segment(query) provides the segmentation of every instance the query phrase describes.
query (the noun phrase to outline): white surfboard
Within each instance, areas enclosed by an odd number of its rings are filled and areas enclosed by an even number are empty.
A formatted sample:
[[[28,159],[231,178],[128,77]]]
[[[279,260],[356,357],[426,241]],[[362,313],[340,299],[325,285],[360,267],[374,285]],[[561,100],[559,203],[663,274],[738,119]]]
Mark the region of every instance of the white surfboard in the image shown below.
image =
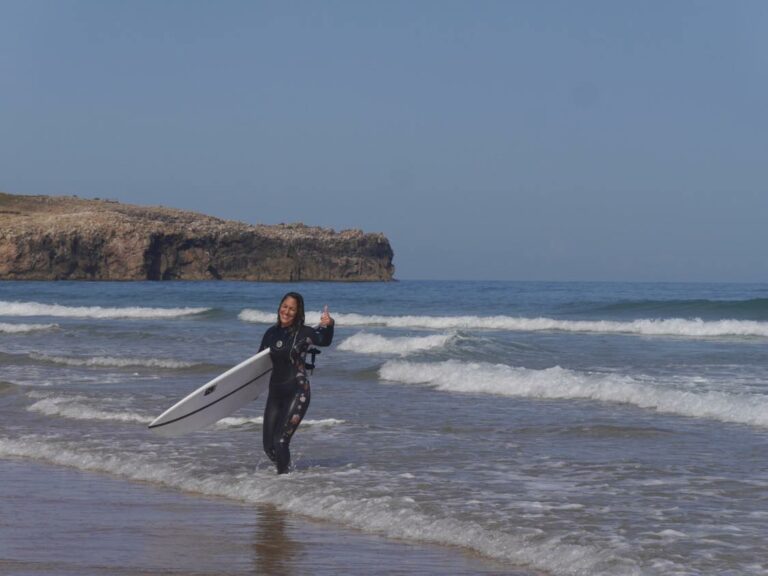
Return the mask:
[[[201,429],[231,414],[239,408],[256,399],[268,386],[271,373],[273,368],[269,348],[249,358],[208,382],[169,408],[149,424],[149,428],[155,432],[164,436],[176,436]]]

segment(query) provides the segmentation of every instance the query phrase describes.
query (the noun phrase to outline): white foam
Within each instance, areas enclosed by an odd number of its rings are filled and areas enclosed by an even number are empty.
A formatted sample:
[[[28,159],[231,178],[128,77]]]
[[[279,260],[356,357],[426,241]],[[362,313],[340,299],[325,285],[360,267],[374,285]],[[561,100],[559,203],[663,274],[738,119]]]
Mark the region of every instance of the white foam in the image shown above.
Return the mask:
[[[648,382],[623,375],[581,372],[556,367],[540,370],[534,370],[498,364],[480,363],[465,363],[454,360],[437,363],[419,363],[391,359],[379,369],[381,379],[409,384],[427,384],[443,391],[550,399],[586,399],[604,402],[624,403],[665,413],[768,427],[768,396],[757,394],[733,394],[717,391],[698,392],[694,389],[680,390],[671,388],[663,382]]]
[[[47,396],[37,393],[31,393],[27,396],[40,399],[27,408],[27,410],[46,415],[78,420],[110,421],[119,422],[134,422],[147,425],[155,418],[132,412],[114,411],[92,406],[94,401],[82,396],[63,397],[59,396]],[[231,428],[249,425],[261,425],[264,417],[227,417],[217,422],[215,426],[221,428]],[[345,423],[346,421],[332,418],[303,420],[301,426],[306,427],[331,427]]]
[[[257,310],[245,309],[238,314],[238,318],[243,321],[257,323],[268,324],[275,323],[277,316],[276,312],[271,312],[269,313]]]
[[[96,453],[85,448],[34,436],[29,436],[16,439],[0,438],[0,457],[22,457],[94,472],[106,473],[133,480],[158,484],[186,491],[252,503],[269,504],[279,509],[398,539],[465,547],[489,557],[552,572],[556,574],[575,576],[619,574],[633,576],[642,574],[642,570],[620,548],[611,550],[583,544],[565,544],[561,535],[546,536],[541,531],[508,526],[504,531],[487,529],[474,522],[432,515],[423,512],[412,498],[391,496],[372,496],[345,490],[329,489],[327,473],[303,472],[299,475],[277,476],[272,472],[249,471],[241,473],[200,474],[188,466],[178,466],[152,460],[153,445],[148,447],[143,454],[128,454],[122,451],[118,454]]]
[[[150,424],[153,418],[130,412],[115,412],[93,407],[83,402],[83,397],[48,397],[39,400],[27,408],[29,411],[36,412],[49,416],[63,417],[68,419],[106,421],[133,422],[144,424]]]
[[[538,331],[559,331],[583,333],[610,333],[658,336],[701,337],[746,336],[768,337],[768,322],[741,320],[727,320],[705,321],[699,318],[641,319],[629,321],[589,320],[559,320],[545,317],[529,318],[499,315],[495,316],[390,316],[335,313],[334,317],[340,325],[351,327],[379,326],[408,329],[455,330],[500,330],[533,332]],[[238,317],[243,321],[272,324],[277,314],[255,310],[243,310]],[[307,313],[307,324],[319,322],[319,314]]]
[[[665,540],[671,541],[690,537],[686,534],[672,529],[666,529],[659,532],[657,536]]]
[[[216,426],[221,427],[238,427],[250,425],[263,425],[263,417],[255,417],[251,418],[243,417],[228,417],[220,420],[216,423]],[[345,423],[344,420],[329,418],[316,420],[310,419],[303,419],[300,426],[331,427]]]
[[[56,324],[20,324],[4,323],[0,322],[0,333],[24,333],[57,329],[59,326]]]
[[[29,356],[35,360],[48,362],[70,366],[101,367],[114,367],[118,368],[135,367],[160,368],[163,369],[181,369],[194,367],[200,365],[195,363],[177,360],[152,358],[126,358],[108,356],[100,357],[76,357],[54,356],[34,353]]]
[[[191,307],[181,308],[120,307],[80,306],[66,306],[55,304],[46,304],[34,302],[18,302],[0,301],[0,316],[16,316],[20,317],[39,316],[78,318],[112,319],[125,318],[150,319],[166,319],[199,314],[209,311],[211,308],[195,308]]]
[[[443,347],[455,336],[450,334],[440,334],[428,336],[412,337],[388,337],[361,332],[344,340],[338,345],[338,349],[355,353],[375,355],[380,354],[392,354],[404,356],[415,353]]]

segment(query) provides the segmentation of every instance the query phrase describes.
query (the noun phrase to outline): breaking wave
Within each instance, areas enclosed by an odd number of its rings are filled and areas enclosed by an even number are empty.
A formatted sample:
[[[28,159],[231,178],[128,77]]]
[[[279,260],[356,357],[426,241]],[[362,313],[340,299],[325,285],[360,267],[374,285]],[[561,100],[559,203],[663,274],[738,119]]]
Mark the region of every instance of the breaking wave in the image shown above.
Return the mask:
[[[39,399],[29,406],[27,410],[49,416],[54,416],[77,420],[94,421],[132,422],[147,425],[153,421],[155,417],[129,411],[109,410],[102,407],[92,405],[94,401],[82,396],[71,396],[67,397],[55,396],[50,396]],[[217,422],[214,426],[218,428],[232,428],[253,425],[260,425],[264,422],[262,417],[227,417]],[[323,419],[306,419],[302,422],[301,426],[329,427],[342,424],[346,421],[332,418]]]
[[[126,358],[106,356],[102,357],[76,357],[52,356],[41,354],[33,353],[29,356],[34,360],[70,366],[85,367],[128,368],[152,368],[167,369],[171,370],[176,369],[185,369],[203,366],[202,364],[184,361],[168,359],[150,358]]]
[[[10,334],[25,333],[57,329],[59,326],[56,324],[24,324],[4,323],[0,322],[0,333],[6,333]]]
[[[46,304],[34,302],[18,302],[0,301],[0,316],[13,316],[20,317],[43,316],[69,318],[116,319],[167,319],[195,315],[210,311],[210,308],[195,308],[191,307],[181,308],[124,307],[76,306],[66,306],[55,304]]]
[[[398,539],[463,547],[489,557],[568,576],[623,574],[629,576],[639,576],[643,570],[622,554],[622,550],[607,550],[586,544],[566,543],[558,536],[544,538],[539,532],[511,526],[504,530],[487,529],[475,523],[424,511],[408,495],[371,497],[367,494],[327,488],[328,472],[305,471],[299,478],[276,476],[271,472],[207,473],[157,460],[150,454],[102,453],[36,436],[13,439],[0,437],[0,458],[27,458],[86,471],[103,473],[200,494],[256,504],[270,504],[279,509]]]
[[[39,400],[27,408],[29,411],[43,414],[47,416],[55,416],[78,420],[102,421],[133,422],[144,424],[149,424],[153,418],[129,411],[109,411],[91,406],[83,402],[84,398],[78,397],[50,397]]]
[[[404,356],[415,353],[443,347],[453,339],[456,335],[448,334],[441,334],[428,336],[406,337],[386,337],[375,334],[369,334],[361,332],[343,340],[338,346],[339,350],[371,355],[384,354],[391,354]]]
[[[628,321],[594,320],[562,320],[544,317],[532,318],[505,316],[393,316],[346,314],[333,314],[339,325],[350,327],[383,326],[388,328],[447,330],[500,330],[534,332],[539,331],[554,331],[588,333],[633,334],[651,336],[704,337],[749,336],[768,337],[768,322],[748,320],[718,320],[706,321],[698,318],[640,319]],[[243,321],[261,323],[273,323],[275,318],[275,313],[255,310],[243,310],[238,317]],[[307,313],[307,324],[313,324],[319,321],[319,314]]]
[[[540,370],[535,370],[499,364],[481,363],[469,363],[452,360],[436,363],[420,363],[391,359],[380,368],[379,375],[384,380],[412,384],[430,385],[441,391],[546,399],[582,399],[627,404],[664,413],[670,413],[688,417],[712,419],[721,421],[768,427],[768,396],[757,394],[732,394],[716,391],[696,392],[665,387],[663,382],[647,382],[623,375],[582,372],[556,367]]]

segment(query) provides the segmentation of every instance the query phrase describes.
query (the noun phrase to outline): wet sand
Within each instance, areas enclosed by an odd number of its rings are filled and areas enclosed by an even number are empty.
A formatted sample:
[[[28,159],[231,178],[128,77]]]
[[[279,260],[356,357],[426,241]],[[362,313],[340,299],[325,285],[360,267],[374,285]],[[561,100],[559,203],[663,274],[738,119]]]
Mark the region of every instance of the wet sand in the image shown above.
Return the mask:
[[[314,575],[349,574],[501,575],[530,576],[533,572],[518,570],[453,548],[403,543],[287,514],[270,507],[247,505],[222,499],[214,499],[96,474],[20,460],[0,460],[0,573],[10,576],[166,575],[213,576],[310,574]]]

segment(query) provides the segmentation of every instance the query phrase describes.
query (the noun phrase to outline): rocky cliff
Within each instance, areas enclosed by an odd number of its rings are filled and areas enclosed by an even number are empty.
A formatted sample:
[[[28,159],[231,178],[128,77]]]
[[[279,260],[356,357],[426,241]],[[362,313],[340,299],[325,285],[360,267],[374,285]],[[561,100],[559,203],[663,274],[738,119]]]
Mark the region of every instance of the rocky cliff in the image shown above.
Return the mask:
[[[213,279],[265,281],[371,281],[392,280],[394,269],[392,263],[393,253],[386,236],[354,230],[335,231],[301,224],[252,225],[164,207],[144,207],[103,200],[88,200],[75,197],[23,196],[0,193],[0,279],[25,280],[190,280]]]

